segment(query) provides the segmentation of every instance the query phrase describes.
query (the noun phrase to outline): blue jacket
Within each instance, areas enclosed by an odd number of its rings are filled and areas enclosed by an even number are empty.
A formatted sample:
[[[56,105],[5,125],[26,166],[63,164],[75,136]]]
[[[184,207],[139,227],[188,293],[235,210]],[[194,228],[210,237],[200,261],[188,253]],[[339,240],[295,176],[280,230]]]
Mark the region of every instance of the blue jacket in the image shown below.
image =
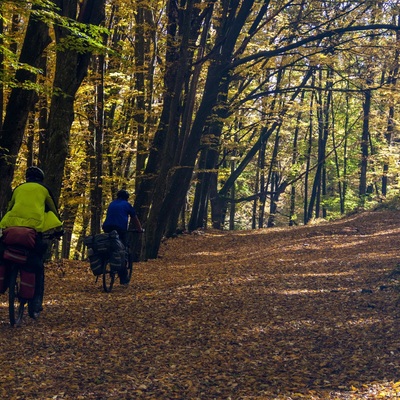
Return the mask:
[[[128,201],[120,199],[116,199],[111,202],[108,207],[106,217],[102,226],[103,230],[107,231],[107,227],[118,228],[118,230],[125,231],[128,229],[128,221],[129,217],[135,217],[136,215],[135,209],[133,207]]]

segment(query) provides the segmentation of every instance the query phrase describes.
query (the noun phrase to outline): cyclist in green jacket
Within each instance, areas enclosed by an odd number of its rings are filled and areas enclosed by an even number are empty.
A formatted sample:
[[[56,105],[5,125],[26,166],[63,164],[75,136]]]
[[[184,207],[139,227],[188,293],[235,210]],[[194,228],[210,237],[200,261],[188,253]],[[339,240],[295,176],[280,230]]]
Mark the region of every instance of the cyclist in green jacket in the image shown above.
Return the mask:
[[[62,223],[59,218],[57,208],[53,197],[49,189],[43,184],[44,174],[40,168],[31,165],[26,171],[26,182],[16,187],[13,192],[12,197],[8,205],[7,211],[0,223],[0,228],[4,228],[16,226],[22,226],[32,228],[39,232],[45,232],[52,229],[61,229]]]
[[[59,217],[55,201],[50,191],[44,184],[44,174],[42,170],[34,165],[26,169],[26,182],[19,185],[14,190],[5,215],[0,222],[0,228],[19,227],[27,227],[36,230],[39,234],[53,229],[60,232],[60,237],[62,234],[62,223]],[[34,305],[35,313],[30,316],[36,318],[42,310],[42,306],[44,287],[44,266],[42,262],[40,268],[36,268],[36,284],[35,288]]]

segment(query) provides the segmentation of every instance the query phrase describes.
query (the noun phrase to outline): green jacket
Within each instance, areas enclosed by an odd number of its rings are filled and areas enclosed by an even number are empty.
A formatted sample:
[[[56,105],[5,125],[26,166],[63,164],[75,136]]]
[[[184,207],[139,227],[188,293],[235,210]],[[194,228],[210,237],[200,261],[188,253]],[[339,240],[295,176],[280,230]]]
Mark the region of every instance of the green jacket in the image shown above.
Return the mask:
[[[38,232],[44,232],[56,228],[62,228],[62,223],[58,216],[57,208],[53,199],[48,189],[42,184],[34,182],[27,182],[15,187],[5,215],[0,222],[0,228],[5,228],[15,226],[21,226],[33,228]]]

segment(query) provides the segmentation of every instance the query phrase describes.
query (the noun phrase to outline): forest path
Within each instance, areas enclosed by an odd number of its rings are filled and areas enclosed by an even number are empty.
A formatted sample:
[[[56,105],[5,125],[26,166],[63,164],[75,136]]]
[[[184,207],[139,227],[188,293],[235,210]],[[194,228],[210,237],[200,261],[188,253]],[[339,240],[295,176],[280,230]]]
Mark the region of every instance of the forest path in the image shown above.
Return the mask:
[[[375,211],[355,215],[334,223],[320,225],[231,232],[208,231],[167,240],[163,245],[158,259],[135,264],[132,284],[127,289],[117,285],[111,294],[104,293],[85,262],[67,261],[47,266],[45,309],[37,322],[26,318],[22,327],[10,329],[7,319],[6,295],[0,295],[0,333],[2,340],[0,356],[0,399],[355,399],[400,398],[400,253],[400,211]]]

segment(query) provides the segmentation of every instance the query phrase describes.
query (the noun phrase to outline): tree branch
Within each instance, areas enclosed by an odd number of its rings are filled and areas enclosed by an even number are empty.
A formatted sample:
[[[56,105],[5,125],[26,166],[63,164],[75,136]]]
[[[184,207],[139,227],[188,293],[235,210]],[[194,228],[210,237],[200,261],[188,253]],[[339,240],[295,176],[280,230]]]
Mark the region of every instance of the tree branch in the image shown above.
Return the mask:
[[[297,48],[301,47],[309,43],[323,39],[350,32],[364,31],[371,30],[388,30],[399,31],[400,27],[395,25],[389,24],[371,24],[373,25],[361,26],[350,26],[343,28],[339,28],[332,30],[320,33],[301,40],[295,43],[279,48],[273,50],[261,51],[257,53],[250,55],[246,57],[240,58],[232,62],[229,66],[230,69],[233,69],[248,62],[262,58],[268,58],[276,56]]]

